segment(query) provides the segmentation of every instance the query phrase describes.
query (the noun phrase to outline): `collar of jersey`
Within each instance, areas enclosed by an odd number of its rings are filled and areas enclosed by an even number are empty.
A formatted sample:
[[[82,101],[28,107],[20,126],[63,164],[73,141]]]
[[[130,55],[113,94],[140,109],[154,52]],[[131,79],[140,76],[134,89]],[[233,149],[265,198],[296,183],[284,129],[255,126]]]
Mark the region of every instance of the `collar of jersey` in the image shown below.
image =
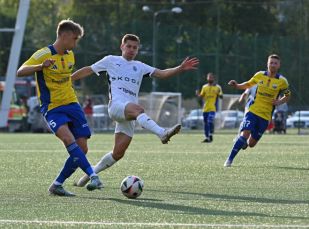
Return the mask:
[[[281,74],[277,73],[276,74],[275,78],[279,79],[280,75]],[[264,71],[264,75],[267,76],[268,76],[268,71]]]
[[[48,45],[48,47],[51,51],[51,54],[54,55],[58,54],[53,45]],[[68,54],[67,50],[66,52],[65,50],[64,54]]]

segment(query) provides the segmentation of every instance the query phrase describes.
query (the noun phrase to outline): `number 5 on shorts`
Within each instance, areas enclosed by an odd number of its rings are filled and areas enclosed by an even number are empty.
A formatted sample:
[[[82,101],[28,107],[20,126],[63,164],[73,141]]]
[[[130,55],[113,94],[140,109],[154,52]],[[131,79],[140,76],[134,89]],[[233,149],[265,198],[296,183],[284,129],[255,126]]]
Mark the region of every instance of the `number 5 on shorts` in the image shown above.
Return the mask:
[[[52,119],[49,123],[49,125],[53,128],[55,128],[57,124],[56,125],[56,121],[55,123]]]

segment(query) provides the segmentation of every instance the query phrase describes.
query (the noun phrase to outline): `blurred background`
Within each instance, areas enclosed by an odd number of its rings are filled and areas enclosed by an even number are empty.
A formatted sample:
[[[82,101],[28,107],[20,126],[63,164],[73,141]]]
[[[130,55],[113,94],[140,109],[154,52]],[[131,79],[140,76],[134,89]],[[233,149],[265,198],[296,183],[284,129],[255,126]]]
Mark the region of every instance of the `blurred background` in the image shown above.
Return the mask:
[[[200,89],[205,82],[205,75],[209,72],[214,72],[217,80],[226,95],[220,106],[221,110],[243,111],[243,105],[236,102],[241,91],[237,91],[227,86],[229,80],[234,79],[240,82],[248,80],[255,72],[266,69],[267,56],[276,52],[281,58],[281,73],[288,79],[292,93],[292,97],[288,105],[287,116],[299,110],[309,110],[309,77],[309,60],[308,23],[309,1],[303,0],[167,0],[94,0],[90,1],[74,0],[31,0],[19,63],[20,66],[37,49],[53,43],[56,38],[57,23],[62,19],[70,18],[82,25],[86,34],[75,51],[76,59],[76,69],[92,64],[108,54],[120,55],[120,40],[125,33],[133,33],[139,36],[142,44],[137,59],[161,69],[177,65],[187,56],[197,56],[200,60],[199,70],[182,74],[169,80],[160,81],[144,80],[141,89],[141,101],[157,101],[151,105],[144,104],[152,115],[169,125],[174,122],[183,121],[191,111],[202,107],[195,95],[195,90]],[[94,76],[79,82],[75,85],[81,104],[85,103],[90,96],[92,106],[101,105],[92,110],[90,123],[96,123],[96,116],[106,116],[106,108],[108,91],[107,78]],[[31,105],[30,97],[35,96],[33,78],[27,78],[15,83],[16,104],[23,103],[26,108],[20,111],[32,131],[35,118],[28,118],[31,106],[34,113],[35,99]],[[0,28],[14,28],[19,0],[0,0]],[[13,33],[1,32],[0,37],[0,70],[1,82],[5,80]],[[300,116],[306,113],[298,112],[299,119],[293,127],[309,128],[309,121],[300,121]],[[103,129],[114,128],[109,119]],[[238,117],[243,117],[235,113],[236,123],[233,128],[239,124]],[[5,85],[1,85],[0,91],[5,90]],[[157,115],[158,105],[162,112]],[[170,124],[165,120],[173,120]],[[217,122],[222,123],[221,119]]]

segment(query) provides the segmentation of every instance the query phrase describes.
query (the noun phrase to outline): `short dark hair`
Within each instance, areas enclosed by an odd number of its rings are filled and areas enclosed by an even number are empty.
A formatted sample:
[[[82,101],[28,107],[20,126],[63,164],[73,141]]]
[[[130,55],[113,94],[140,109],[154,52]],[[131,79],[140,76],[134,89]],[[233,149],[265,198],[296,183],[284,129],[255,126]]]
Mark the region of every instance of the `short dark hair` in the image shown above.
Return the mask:
[[[279,55],[275,54],[270,54],[272,55],[269,55],[268,59],[274,58],[275,59],[280,60],[280,59]]]
[[[57,30],[57,36],[59,36],[64,32],[73,32],[75,34],[79,35],[79,37],[82,37],[84,35],[84,31],[83,27],[79,24],[69,19],[64,19],[66,20],[61,20],[58,25]]]
[[[140,40],[138,36],[134,34],[125,34],[122,39],[122,44],[126,43],[128,40],[135,41],[139,43],[140,45]]]

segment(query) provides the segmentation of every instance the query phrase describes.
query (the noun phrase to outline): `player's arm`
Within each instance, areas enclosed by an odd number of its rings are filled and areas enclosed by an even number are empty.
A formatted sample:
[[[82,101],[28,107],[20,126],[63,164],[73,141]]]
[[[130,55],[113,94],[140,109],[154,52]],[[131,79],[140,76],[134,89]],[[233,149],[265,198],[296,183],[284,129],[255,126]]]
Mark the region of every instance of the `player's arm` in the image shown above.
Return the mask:
[[[203,96],[202,93],[203,92],[197,89],[195,92],[196,96],[201,97]]]
[[[236,83],[238,82],[234,80],[232,80],[228,82],[228,86],[229,85],[234,88],[239,89],[245,90],[246,89],[254,85],[252,85],[247,81],[240,84]]]
[[[249,93],[249,91],[247,88],[241,95],[238,101],[239,101],[239,103],[243,102],[247,97]]]
[[[218,85],[219,89],[218,97],[221,99],[223,99],[223,92],[221,86]]]
[[[290,97],[291,94],[289,89],[287,89],[283,92],[284,94],[284,96],[279,99],[274,99],[272,102],[272,104],[276,106],[279,105],[283,104],[289,101]]]
[[[94,73],[91,67],[92,66],[88,66],[84,67],[74,72],[71,76],[72,81],[81,79],[86,77]]]
[[[42,68],[48,67],[53,64],[54,64],[55,60],[49,59],[45,59],[43,63],[35,65],[27,65],[23,64],[17,71],[17,76],[19,77],[32,75],[36,72],[41,71],[44,69]]]
[[[179,66],[173,68],[169,68],[164,70],[156,69],[153,73],[152,75],[156,77],[161,79],[165,79],[183,72],[186,71],[190,70],[197,69],[198,63],[199,65],[199,61],[196,57],[192,58],[187,57]]]

